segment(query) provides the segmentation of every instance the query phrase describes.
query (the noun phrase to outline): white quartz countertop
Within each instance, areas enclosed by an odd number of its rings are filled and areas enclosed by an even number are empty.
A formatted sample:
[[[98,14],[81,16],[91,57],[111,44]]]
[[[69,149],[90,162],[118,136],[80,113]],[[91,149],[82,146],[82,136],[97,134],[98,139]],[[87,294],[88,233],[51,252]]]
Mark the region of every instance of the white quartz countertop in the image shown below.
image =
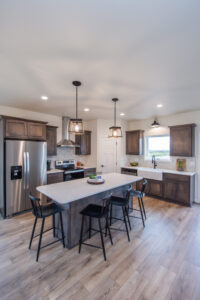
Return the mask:
[[[183,175],[192,176],[196,174],[195,172],[188,172],[172,170],[167,169],[163,169],[155,168],[157,169],[145,167],[136,167],[126,166],[122,166],[124,167],[120,167],[123,168],[136,170],[145,171],[161,173],[165,173],[174,174]]]
[[[48,171],[47,170],[47,174],[59,173],[62,172],[62,173],[65,171],[57,169],[52,169]]]
[[[102,177],[105,181],[103,184],[96,185],[88,184],[87,182],[88,178],[79,179],[70,181],[47,185],[37,187],[37,190],[41,193],[52,199],[54,201],[58,203],[63,205],[91,196],[104,192],[120,187],[131,184],[138,181],[142,180],[142,177],[135,176],[131,175],[127,175],[116,173],[103,174]]]

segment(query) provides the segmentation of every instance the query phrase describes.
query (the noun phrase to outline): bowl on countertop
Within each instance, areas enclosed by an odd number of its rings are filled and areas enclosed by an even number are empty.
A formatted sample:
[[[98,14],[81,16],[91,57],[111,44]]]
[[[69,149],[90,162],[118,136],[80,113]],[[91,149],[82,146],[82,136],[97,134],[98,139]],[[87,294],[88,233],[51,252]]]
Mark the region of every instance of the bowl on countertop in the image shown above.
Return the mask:
[[[136,167],[138,166],[138,162],[132,162],[131,161],[130,166],[135,167]]]

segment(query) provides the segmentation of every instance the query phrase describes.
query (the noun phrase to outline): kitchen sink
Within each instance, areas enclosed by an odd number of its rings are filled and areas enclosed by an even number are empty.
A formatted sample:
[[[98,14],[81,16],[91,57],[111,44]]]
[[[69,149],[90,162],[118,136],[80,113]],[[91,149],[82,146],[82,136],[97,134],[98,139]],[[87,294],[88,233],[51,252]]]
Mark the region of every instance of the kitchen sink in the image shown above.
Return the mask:
[[[140,167],[139,169],[138,167],[137,174],[138,176],[148,179],[158,180],[162,181],[163,179],[163,170],[161,169],[146,168]]]

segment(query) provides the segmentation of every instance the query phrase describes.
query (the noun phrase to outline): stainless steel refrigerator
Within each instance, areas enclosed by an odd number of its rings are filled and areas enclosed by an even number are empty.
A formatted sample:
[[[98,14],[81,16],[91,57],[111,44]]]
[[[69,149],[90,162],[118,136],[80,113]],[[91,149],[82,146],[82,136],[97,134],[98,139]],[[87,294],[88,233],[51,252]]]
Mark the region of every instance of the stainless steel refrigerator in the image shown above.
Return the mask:
[[[5,199],[5,208],[6,216],[10,216],[16,213],[21,212],[27,210],[31,208],[31,204],[29,198],[29,194],[40,197],[44,202],[45,198],[36,191],[36,187],[42,185],[46,184],[46,180],[47,150],[47,146],[46,142],[27,141],[7,140],[5,142]]]

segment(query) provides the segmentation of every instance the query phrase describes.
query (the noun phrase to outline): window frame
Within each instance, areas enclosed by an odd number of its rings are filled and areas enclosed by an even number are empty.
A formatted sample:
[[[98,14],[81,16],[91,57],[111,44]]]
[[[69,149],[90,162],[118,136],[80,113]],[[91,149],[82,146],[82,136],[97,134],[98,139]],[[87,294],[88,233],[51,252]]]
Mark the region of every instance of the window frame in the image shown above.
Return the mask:
[[[167,156],[157,156],[155,157],[161,161],[169,161],[170,159],[170,135],[168,134],[159,134],[157,135],[145,135],[145,148],[144,159],[147,161],[151,161],[152,159],[152,158],[148,156],[148,141],[147,143],[148,138],[159,137],[169,137],[169,155]]]

